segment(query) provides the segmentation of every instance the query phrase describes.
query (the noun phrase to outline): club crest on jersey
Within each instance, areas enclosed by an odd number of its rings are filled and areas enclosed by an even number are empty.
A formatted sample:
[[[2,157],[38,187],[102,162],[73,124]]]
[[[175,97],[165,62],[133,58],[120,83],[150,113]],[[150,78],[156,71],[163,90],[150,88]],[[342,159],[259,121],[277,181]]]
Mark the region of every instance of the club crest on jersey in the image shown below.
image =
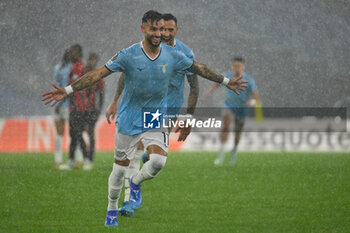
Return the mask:
[[[165,73],[166,73],[166,67],[169,65],[167,64],[163,65],[160,65],[161,69],[162,67],[162,72]]]

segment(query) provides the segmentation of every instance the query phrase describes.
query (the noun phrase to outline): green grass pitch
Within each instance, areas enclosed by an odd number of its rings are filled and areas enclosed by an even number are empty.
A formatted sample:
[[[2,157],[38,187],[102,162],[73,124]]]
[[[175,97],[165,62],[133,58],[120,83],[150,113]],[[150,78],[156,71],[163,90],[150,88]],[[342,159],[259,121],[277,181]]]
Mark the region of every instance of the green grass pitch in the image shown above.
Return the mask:
[[[53,169],[53,154],[0,154],[0,232],[99,232],[202,232],[350,232],[350,154],[343,153],[238,153],[238,163],[234,168],[227,164],[219,168],[214,167],[215,152],[192,152],[190,153],[170,153],[165,169],[154,179],[143,184],[143,204],[132,218],[119,217],[119,226],[115,228],[106,228],[104,224],[107,202],[107,180],[112,168],[113,157],[112,153],[97,153],[94,170],[90,171],[75,170],[71,171],[58,171]]]

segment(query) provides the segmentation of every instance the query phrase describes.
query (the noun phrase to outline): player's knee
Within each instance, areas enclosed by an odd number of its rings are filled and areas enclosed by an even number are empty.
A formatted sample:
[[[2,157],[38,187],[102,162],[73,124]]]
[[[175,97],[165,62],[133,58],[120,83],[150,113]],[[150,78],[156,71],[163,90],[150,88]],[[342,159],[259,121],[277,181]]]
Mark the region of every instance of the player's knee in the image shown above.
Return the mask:
[[[158,172],[159,171],[164,167],[166,163],[167,157],[162,155],[156,154],[150,154],[150,161],[148,161],[152,164],[151,165],[154,169],[154,170]]]
[[[122,185],[123,183],[123,179],[126,173],[127,169],[127,167],[126,166],[122,166],[115,163],[113,165],[113,169],[110,175],[109,180],[109,185],[112,186],[118,187]]]
[[[129,166],[129,170],[130,169],[138,168],[140,166],[139,163],[140,165],[140,160],[138,159],[132,159],[134,160],[130,160]]]

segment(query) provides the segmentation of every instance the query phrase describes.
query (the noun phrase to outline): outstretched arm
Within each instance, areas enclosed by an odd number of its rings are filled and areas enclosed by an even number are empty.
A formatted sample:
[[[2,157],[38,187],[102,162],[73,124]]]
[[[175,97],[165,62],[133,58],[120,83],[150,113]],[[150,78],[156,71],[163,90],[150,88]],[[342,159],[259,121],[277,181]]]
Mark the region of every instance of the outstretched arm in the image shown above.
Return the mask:
[[[235,93],[239,95],[239,92],[236,90],[241,90],[243,91],[245,87],[249,87],[244,83],[248,83],[248,81],[241,81],[242,77],[235,78],[233,79],[229,79],[211,69],[211,68],[204,64],[199,63],[195,61],[194,61],[192,65],[188,70],[189,71],[193,73],[195,73],[209,80],[213,81],[217,83],[221,83],[225,85],[230,89],[234,91]]]
[[[47,92],[41,95],[44,97],[41,101],[45,101],[45,104],[52,103],[50,102],[55,101],[50,105],[53,106],[58,102],[66,97],[75,91],[78,91],[86,88],[93,85],[94,84],[101,79],[107,76],[112,73],[104,66],[102,67],[97,69],[89,72],[84,75],[79,79],[74,82],[70,85],[64,88],[60,87],[53,83],[52,82],[52,86],[56,89],[55,90]]]
[[[247,104],[249,107],[253,107],[257,105],[256,104],[260,103],[260,100],[259,95],[257,91],[254,91],[253,93],[252,91],[251,98],[247,103]]]
[[[119,78],[115,94],[114,95],[112,102],[111,102],[106,111],[106,118],[108,123],[110,124],[112,119],[113,121],[117,112],[117,106],[118,100],[122,93],[124,88],[124,73],[121,73],[120,78]]]

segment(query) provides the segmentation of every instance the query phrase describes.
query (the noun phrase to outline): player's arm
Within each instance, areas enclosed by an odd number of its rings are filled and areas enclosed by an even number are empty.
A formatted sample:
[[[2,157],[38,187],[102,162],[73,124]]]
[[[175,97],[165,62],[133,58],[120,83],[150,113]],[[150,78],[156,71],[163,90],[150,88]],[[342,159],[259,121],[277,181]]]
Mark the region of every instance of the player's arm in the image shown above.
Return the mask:
[[[110,124],[112,119],[113,121],[117,112],[117,106],[118,100],[122,93],[123,92],[125,83],[124,82],[124,73],[121,73],[120,77],[118,81],[116,91],[115,93],[112,101],[108,107],[106,111],[106,118],[108,123]]]
[[[188,100],[187,114],[193,115],[197,103],[199,92],[199,87],[197,75],[193,74],[191,75],[187,75],[187,79],[189,83],[190,87],[190,91],[189,95]],[[187,126],[189,127],[178,127],[175,131],[175,132],[179,132],[180,130],[180,134],[178,138],[178,141],[185,141],[185,140],[190,133],[191,131],[191,126]]]
[[[246,90],[243,88],[248,87],[248,85],[244,83],[248,83],[248,81],[242,81],[242,76],[233,79],[229,79],[211,69],[210,67],[204,64],[199,63],[195,61],[194,61],[192,65],[188,70],[188,71],[199,75],[211,81],[218,83],[220,83],[226,86],[230,89],[234,91],[238,96],[239,94],[238,90]]]
[[[99,115],[101,113],[104,102],[104,87],[105,83],[104,85],[104,80],[101,80],[98,84],[98,90],[99,96],[98,108],[97,110]]]
[[[259,95],[257,91],[253,92],[252,93],[252,98],[257,102],[261,101],[260,100]]]
[[[52,86],[56,89],[55,90],[47,92],[41,95],[45,98],[41,100],[46,102],[44,103],[47,104],[53,101],[55,101],[50,105],[53,106],[59,101],[76,91],[82,90],[93,85],[101,79],[111,74],[111,71],[109,70],[104,66],[102,67],[97,69],[89,72],[84,75],[79,79],[74,82],[70,85],[64,88],[58,86],[52,82]]]
[[[190,90],[188,99],[187,114],[189,114],[193,115],[197,102],[199,94],[199,87],[197,75],[193,74],[191,75],[187,75],[187,79],[190,86]]]
[[[253,107],[258,103],[259,103],[260,100],[259,95],[257,91],[253,91],[255,92],[252,92],[250,102],[249,100],[248,105],[249,107]]]

